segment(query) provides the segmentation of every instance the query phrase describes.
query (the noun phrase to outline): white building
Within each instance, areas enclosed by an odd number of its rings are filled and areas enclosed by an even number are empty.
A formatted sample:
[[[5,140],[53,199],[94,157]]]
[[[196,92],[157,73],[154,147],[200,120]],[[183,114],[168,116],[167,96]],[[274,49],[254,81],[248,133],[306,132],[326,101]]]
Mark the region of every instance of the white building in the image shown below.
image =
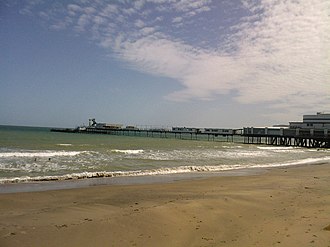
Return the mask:
[[[200,131],[200,129],[199,128],[195,128],[179,127],[172,127],[172,132],[185,133],[199,133]]]
[[[318,111],[316,115],[303,115],[303,122],[290,122],[290,128],[296,129],[298,128],[317,129],[330,129],[330,113],[326,113],[319,112]]]
[[[232,135],[234,131],[231,129],[225,129],[209,128],[205,128],[203,132],[203,133],[208,134],[212,134],[227,135]]]

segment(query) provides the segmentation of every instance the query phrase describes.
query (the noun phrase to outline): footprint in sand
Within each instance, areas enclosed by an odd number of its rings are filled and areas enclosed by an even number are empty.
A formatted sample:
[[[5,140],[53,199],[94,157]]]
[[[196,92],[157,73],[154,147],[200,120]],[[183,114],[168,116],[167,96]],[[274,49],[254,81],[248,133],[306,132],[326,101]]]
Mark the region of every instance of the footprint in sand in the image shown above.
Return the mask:
[[[61,225],[56,225],[54,226],[58,229],[65,228],[69,227],[65,224]]]
[[[15,232],[11,232],[9,233],[2,236],[2,237],[6,238],[11,236],[15,236],[17,234]]]
[[[323,229],[323,230],[328,231],[330,231],[330,224],[324,228]]]

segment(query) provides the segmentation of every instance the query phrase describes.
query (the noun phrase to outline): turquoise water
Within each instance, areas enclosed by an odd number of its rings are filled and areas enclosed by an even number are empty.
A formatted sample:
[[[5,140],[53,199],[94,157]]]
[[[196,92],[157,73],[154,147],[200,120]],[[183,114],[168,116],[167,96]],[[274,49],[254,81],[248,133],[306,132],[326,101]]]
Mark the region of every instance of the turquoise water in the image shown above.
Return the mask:
[[[185,140],[170,138],[156,138],[149,137],[84,134],[50,132],[50,128],[0,126],[0,183],[47,180],[110,176],[132,176],[166,174],[197,172],[220,172],[226,170],[245,168],[282,166],[304,164],[308,163],[313,164],[328,162],[330,158],[330,150],[323,150],[287,147],[277,147],[261,145],[249,145],[239,142],[239,138],[234,142],[217,141]]]

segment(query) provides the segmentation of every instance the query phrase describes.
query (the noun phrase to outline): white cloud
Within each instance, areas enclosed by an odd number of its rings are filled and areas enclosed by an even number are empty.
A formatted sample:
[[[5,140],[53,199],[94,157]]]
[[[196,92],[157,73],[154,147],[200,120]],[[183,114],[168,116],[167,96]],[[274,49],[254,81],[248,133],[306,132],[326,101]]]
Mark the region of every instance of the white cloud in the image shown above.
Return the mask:
[[[113,14],[117,14],[118,12],[118,7],[116,5],[112,4],[108,4],[100,11],[100,15],[105,17],[109,17],[113,15]]]
[[[276,110],[282,110],[290,107],[299,111],[306,107],[318,109],[330,104],[330,16],[330,4],[322,0],[259,0],[243,0],[238,4],[248,12],[235,26],[225,27],[228,32],[225,40],[213,47],[198,47],[186,39],[171,35],[177,31],[169,32],[164,23],[171,24],[171,28],[183,28],[178,25],[173,27],[173,23],[179,23],[189,19],[193,25],[195,18],[214,8],[227,7],[217,1],[205,0],[183,0],[179,1],[165,0],[142,0],[133,2],[125,1],[91,7],[76,3],[67,5],[67,14],[71,19],[59,18],[57,25],[62,28],[70,25],[79,32],[93,31],[96,42],[115,53],[117,58],[128,63],[133,68],[144,72],[173,78],[181,84],[182,89],[166,96],[167,99],[178,101],[198,100],[211,100],[224,94],[233,94],[236,101],[244,104],[261,103],[268,103]],[[197,38],[200,34],[200,29],[190,30]]]
[[[190,57],[191,55],[189,51],[190,47],[178,42],[174,42],[165,38],[161,38],[156,36],[148,36],[135,41],[121,40],[117,44],[115,51],[118,55],[119,58],[131,63],[134,68],[157,75],[168,76],[180,80],[183,74],[189,67]]]
[[[132,3],[134,4],[134,8],[139,9],[140,9],[144,6],[145,2],[144,0],[136,0]]]
[[[149,35],[153,33],[153,31],[154,33],[156,29],[152,27],[145,27],[141,29],[141,33],[144,35]]]
[[[69,4],[67,7],[68,10],[70,15],[75,15],[77,11],[78,12],[82,11],[82,8],[79,6],[75,4]]]
[[[136,9],[132,8],[128,8],[126,9],[122,9],[122,11],[123,13],[128,15],[132,15],[136,13]]]
[[[145,25],[145,23],[140,19],[139,19],[135,21],[134,25],[139,28],[143,28]]]
[[[82,10],[88,15],[91,15],[95,13],[96,11],[96,9],[92,7],[86,7]]]
[[[90,20],[90,16],[86,15],[88,14],[84,14],[80,16],[77,22],[76,30],[80,32],[81,32],[85,31],[85,27],[89,24]]]
[[[229,54],[219,51],[195,50],[191,46],[170,38],[165,40],[153,39],[136,41],[133,45],[125,45],[121,54],[123,59],[128,61],[141,70],[151,73],[158,73],[178,80],[185,89],[166,96],[170,100],[211,99],[220,94],[227,94],[232,91],[237,91],[236,100],[242,103],[253,103],[268,102],[272,104],[274,108],[302,108],[314,106],[318,108],[330,103],[330,69],[329,50],[330,38],[328,30],[330,23],[328,14],[329,6],[322,1],[313,1],[263,1],[260,6],[249,5],[253,14],[258,10],[262,9],[261,14],[249,19],[255,19],[254,23],[240,23],[236,28],[237,32],[230,40],[238,49]]]
[[[173,18],[172,22],[174,23],[178,23],[182,22],[183,18],[184,17],[177,17]]]
[[[105,24],[106,23],[106,19],[104,17],[100,16],[95,16],[94,19],[94,23],[98,25]]]
[[[182,0],[175,2],[173,5],[174,9],[181,12],[184,12],[192,10],[209,10],[209,8],[205,8],[205,6],[211,3],[213,1],[207,0]]]
[[[196,11],[197,13],[206,12],[211,10],[211,8],[207,6],[205,6],[198,8]]]

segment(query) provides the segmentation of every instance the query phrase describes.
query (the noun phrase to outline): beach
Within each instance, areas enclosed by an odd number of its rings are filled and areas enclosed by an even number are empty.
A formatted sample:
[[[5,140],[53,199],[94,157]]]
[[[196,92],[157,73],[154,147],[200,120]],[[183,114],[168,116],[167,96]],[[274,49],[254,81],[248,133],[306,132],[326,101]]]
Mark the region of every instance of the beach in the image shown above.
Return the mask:
[[[221,176],[161,183],[120,185],[111,185],[72,189],[35,192],[0,194],[0,246],[166,246],[330,246],[330,163],[311,165],[272,168],[254,174],[238,176]]]

